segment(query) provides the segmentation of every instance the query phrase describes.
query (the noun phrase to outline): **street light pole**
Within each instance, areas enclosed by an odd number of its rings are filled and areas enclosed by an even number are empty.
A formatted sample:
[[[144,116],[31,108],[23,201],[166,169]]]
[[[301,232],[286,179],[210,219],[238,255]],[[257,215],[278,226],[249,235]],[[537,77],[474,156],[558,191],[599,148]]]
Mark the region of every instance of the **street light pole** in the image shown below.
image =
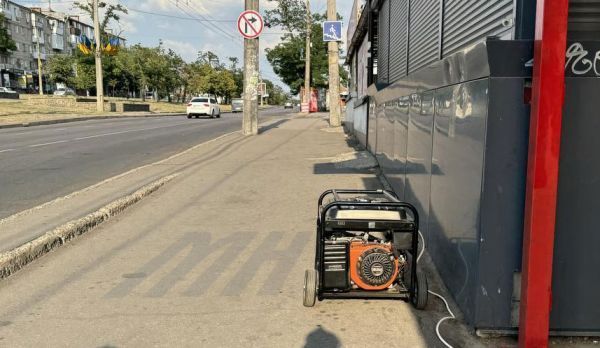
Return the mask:
[[[329,95],[330,103],[329,101],[330,113],[330,127],[337,127],[341,126],[341,115],[339,85],[340,85],[339,72],[339,50],[337,41],[328,42],[329,78]],[[336,0],[327,0],[327,16],[329,21],[337,21],[337,17]]]
[[[305,94],[304,99],[304,103],[308,104],[307,112],[310,112],[310,105],[311,93],[310,89],[311,59],[311,28],[312,26],[311,21],[310,0],[306,0],[307,18],[307,35],[306,39],[305,60],[305,79],[304,90]]]
[[[96,78],[97,109],[98,112],[104,112],[103,77],[102,60],[101,37],[99,19],[98,0],[93,0],[93,13],[95,45],[95,56]]]

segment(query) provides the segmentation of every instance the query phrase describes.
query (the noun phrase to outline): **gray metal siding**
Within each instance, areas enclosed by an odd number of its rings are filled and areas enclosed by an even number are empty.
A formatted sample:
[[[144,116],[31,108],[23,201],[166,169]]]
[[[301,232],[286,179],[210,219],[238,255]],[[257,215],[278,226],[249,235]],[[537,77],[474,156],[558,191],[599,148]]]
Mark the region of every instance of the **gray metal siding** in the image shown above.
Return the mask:
[[[378,81],[384,83],[389,83],[389,62],[388,64],[390,30],[389,29],[390,18],[389,14],[390,2],[389,0],[385,0],[381,6],[378,18],[378,68]]]
[[[389,62],[389,79],[391,83],[407,75],[407,55],[408,33],[408,0],[395,0],[391,2],[390,15],[390,39]]]
[[[433,62],[437,61],[440,57],[440,19],[440,0],[410,0],[409,21],[410,25],[409,32],[409,42],[408,69],[409,73],[413,72]]]
[[[600,0],[569,0],[569,7],[568,30],[568,36],[569,40],[598,40],[600,37]]]
[[[444,0],[443,45],[443,56],[449,55],[483,40],[490,36],[497,36],[508,31],[512,28],[514,20],[513,16],[514,6],[514,0],[490,0],[484,1]]]

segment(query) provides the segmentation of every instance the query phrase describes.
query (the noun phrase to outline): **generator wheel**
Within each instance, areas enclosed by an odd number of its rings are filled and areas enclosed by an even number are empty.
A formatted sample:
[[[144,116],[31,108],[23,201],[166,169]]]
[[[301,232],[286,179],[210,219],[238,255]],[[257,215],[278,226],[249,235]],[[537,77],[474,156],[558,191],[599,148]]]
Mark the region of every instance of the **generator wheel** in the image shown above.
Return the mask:
[[[312,307],[315,305],[316,297],[316,289],[317,285],[316,278],[316,270],[310,269],[305,271],[304,289],[303,294],[303,305],[306,307]]]
[[[421,267],[418,267],[417,272],[417,279],[416,283],[415,296],[412,300],[412,302],[415,308],[420,310],[424,309],[427,305],[428,299],[428,283],[426,274],[422,271]]]

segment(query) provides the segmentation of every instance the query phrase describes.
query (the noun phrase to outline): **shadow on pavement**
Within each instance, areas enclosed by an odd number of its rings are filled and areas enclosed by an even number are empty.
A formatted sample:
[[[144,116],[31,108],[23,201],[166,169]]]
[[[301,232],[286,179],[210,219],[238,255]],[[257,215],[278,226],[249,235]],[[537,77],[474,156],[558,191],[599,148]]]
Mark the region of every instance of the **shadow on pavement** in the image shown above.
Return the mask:
[[[341,343],[336,335],[324,329],[319,325],[318,325],[316,329],[310,332],[306,339],[305,348],[336,348],[341,347]]]
[[[267,132],[272,129],[278,128],[280,125],[289,121],[289,119],[281,119],[283,120],[279,120],[268,125],[259,127],[258,132],[258,134],[262,134]]]

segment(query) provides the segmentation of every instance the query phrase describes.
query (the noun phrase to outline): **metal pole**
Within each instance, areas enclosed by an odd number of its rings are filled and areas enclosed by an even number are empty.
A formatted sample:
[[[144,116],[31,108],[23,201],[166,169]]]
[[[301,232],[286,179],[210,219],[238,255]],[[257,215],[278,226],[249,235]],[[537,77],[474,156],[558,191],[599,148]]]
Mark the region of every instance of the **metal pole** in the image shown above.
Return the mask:
[[[304,93],[305,91],[304,99],[304,103],[308,103],[308,108],[307,112],[310,112],[310,105],[311,93],[310,89],[311,67],[311,26],[312,26],[311,22],[310,0],[306,0],[307,18],[307,34],[306,38],[305,61],[305,76]]]
[[[98,0],[93,0],[93,13],[95,45],[95,56],[96,78],[97,109],[98,112],[104,112],[103,78],[102,59],[101,40],[101,36],[99,20]]]
[[[259,61],[258,57],[259,51],[259,38],[253,39],[244,39],[244,107],[242,131],[244,135],[254,135],[258,134],[258,97]],[[245,0],[245,9],[250,10],[259,11],[259,0]]]
[[[552,270],[558,182],[562,118],[564,99],[564,78],[568,9],[568,0],[537,0],[534,58],[527,181],[526,192],[521,289],[519,343],[519,347],[547,347],[548,341],[551,304]]]
[[[34,26],[34,30],[36,30],[37,38],[37,45],[36,43],[37,51],[37,55],[38,75],[39,95],[44,95],[43,88],[43,81],[42,74],[43,70],[42,67],[42,63],[40,49],[40,35],[36,28]]]
[[[339,89],[340,80],[339,75],[339,53],[338,42],[328,42],[329,78],[330,119],[329,117],[330,127],[337,127],[341,126],[340,94]],[[336,0],[327,0],[327,17],[329,21],[337,21],[337,15]],[[341,33],[339,33],[340,37]]]

